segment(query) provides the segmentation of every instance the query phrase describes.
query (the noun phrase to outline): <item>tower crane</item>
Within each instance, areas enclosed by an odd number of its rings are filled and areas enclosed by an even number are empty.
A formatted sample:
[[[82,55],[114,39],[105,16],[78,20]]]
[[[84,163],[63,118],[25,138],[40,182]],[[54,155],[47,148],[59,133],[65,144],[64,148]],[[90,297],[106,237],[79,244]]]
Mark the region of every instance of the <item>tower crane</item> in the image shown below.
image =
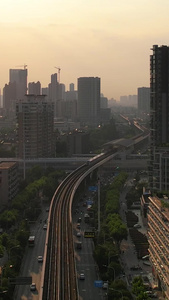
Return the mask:
[[[16,67],[23,67],[25,70],[27,66],[26,64],[22,65],[14,66]]]
[[[60,74],[61,68],[59,67],[53,67],[57,69],[58,69],[58,81],[60,84]]]

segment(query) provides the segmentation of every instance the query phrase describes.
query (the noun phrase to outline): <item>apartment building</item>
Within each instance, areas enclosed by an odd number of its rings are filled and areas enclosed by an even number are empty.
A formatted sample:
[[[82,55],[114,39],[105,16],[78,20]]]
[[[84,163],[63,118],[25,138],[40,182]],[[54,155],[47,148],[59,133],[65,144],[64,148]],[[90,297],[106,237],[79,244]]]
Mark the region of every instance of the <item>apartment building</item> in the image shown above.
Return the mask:
[[[79,78],[78,79],[78,111],[79,121],[83,124],[91,124],[95,126],[99,124],[100,120],[100,78],[96,77],[81,77]]]
[[[140,114],[143,113],[149,114],[150,112],[150,88],[148,87],[141,87],[139,88],[138,89],[138,111]]]
[[[152,271],[154,283],[154,286],[157,286],[162,292],[165,299],[169,299],[169,246],[168,248],[169,242],[169,200],[164,194],[162,199],[157,197],[149,196],[148,220],[148,231],[149,251],[150,261],[152,265]]]
[[[154,45],[152,49],[152,54],[150,57],[150,113],[151,143],[151,147],[149,171],[149,179],[150,187],[152,191],[165,190],[169,190],[169,173],[168,169],[169,163],[169,87],[169,46],[162,46]]]
[[[25,159],[35,158],[50,157],[54,157],[54,106],[52,102],[47,102],[44,95],[26,95],[24,100],[16,102],[16,108],[17,130],[17,157]]]
[[[15,162],[1,162],[0,165],[0,210],[2,210],[9,207],[10,205],[11,200],[15,197],[18,191],[18,187],[19,183],[18,178],[19,178],[18,171],[18,164]]]

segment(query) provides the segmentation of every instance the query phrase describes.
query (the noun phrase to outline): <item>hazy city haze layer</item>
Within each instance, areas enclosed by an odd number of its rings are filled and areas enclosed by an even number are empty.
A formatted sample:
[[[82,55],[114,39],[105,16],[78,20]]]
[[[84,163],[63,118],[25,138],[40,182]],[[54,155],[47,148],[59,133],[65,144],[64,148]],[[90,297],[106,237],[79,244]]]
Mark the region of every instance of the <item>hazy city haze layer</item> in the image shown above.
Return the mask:
[[[36,81],[40,81],[43,87],[47,86],[50,81],[50,75],[56,72],[55,66],[61,67],[60,82],[66,84],[67,90],[69,83],[74,82],[77,88],[77,78],[80,77],[96,76],[101,78],[101,91],[109,98],[114,98],[118,100],[121,95],[137,94],[137,87],[144,86],[149,86],[149,56],[151,52],[150,48],[155,44],[162,45],[169,45],[169,39],[168,14],[169,8],[169,0],[164,0],[160,1],[156,0],[122,0],[118,1],[110,0],[56,0],[7,0],[0,3],[1,18],[0,16],[1,39],[0,43],[1,49],[1,59],[0,88],[3,89],[4,85],[9,82],[9,69],[27,64],[28,72],[28,82]]]

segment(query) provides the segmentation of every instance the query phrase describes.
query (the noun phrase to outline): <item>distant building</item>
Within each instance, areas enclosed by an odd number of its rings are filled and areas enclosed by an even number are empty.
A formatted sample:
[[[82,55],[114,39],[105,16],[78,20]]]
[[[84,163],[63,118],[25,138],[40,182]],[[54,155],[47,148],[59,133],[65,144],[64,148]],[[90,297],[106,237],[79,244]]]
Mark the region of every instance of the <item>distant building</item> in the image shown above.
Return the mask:
[[[38,82],[34,83],[36,82],[30,82],[28,85],[28,94],[39,95],[41,95],[41,84],[38,80]]]
[[[68,121],[54,121],[54,127],[55,131],[56,129],[61,133],[69,133],[70,131],[74,131],[75,129],[80,128],[80,124],[76,122]]]
[[[57,78],[57,73],[53,74],[51,76],[51,82],[48,86],[49,94],[48,92],[49,100],[55,103],[55,101],[59,99],[59,84]]]
[[[44,95],[39,96],[31,95],[27,95],[23,101],[18,101],[16,104],[17,133],[17,157],[26,159],[33,158],[51,157],[54,156],[54,110],[53,112],[54,107],[52,102],[47,102]]]
[[[139,113],[144,113],[149,114],[150,112],[150,88],[148,87],[141,87],[139,88],[138,89],[138,109]]]
[[[75,131],[73,132],[63,136],[62,139],[62,140],[66,141],[67,144],[68,154],[70,156],[78,154],[88,154],[90,150],[89,141],[89,134],[87,133]]]
[[[108,100],[108,107],[111,108],[117,105],[119,102],[112,98]]]
[[[10,83],[14,83],[16,87],[16,100],[20,100],[24,99],[24,97],[27,93],[27,69],[10,69],[9,72],[9,81]]]
[[[100,78],[96,77],[80,77],[82,78],[78,78],[78,114],[80,122],[84,124],[88,124],[93,125],[95,126],[99,124],[100,120]]]
[[[111,109],[109,108],[101,108],[100,111],[100,124],[108,124],[111,118]]]
[[[48,87],[44,87],[46,88],[42,88],[42,95],[48,96],[46,98],[47,100],[48,98],[48,97],[49,92]]]
[[[64,119],[74,121],[72,122],[76,122],[77,120],[77,100],[68,100],[70,101],[66,101],[62,104],[64,105],[63,115]]]
[[[5,84],[5,87],[3,89],[3,106],[5,113],[5,115],[9,116],[13,114],[14,114],[15,110],[16,98],[16,86],[15,82],[13,83]]]
[[[54,117],[57,118],[60,116],[60,99],[61,100],[59,96],[60,96],[59,82],[58,81],[57,73],[51,75],[51,83],[49,83],[48,88],[48,101],[52,101],[54,104]],[[59,103],[56,102],[58,102],[59,100]],[[59,112],[58,110],[59,108]]]
[[[108,107],[108,98],[103,96],[104,95],[101,95],[100,102],[100,108],[102,108],[107,109]]]
[[[70,83],[69,87],[69,91],[72,92],[74,91],[74,83]]]
[[[0,210],[2,210],[6,208],[9,208],[12,200],[17,194],[18,192],[19,183],[18,178],[19,178],[18,169],[18,164],[15,162],[1,162],[0,165]]]
[[[15,108],[16,100],[20,100],[24,99],[25,94],[27,94],[27,69],[10,69],[9,72],[9,84],[5,84],[5,86],[3,89],[3,102],[4,112],[6,116],[13,117],[15,116]]]
[[[128,106],[128,96],[120,96],[120,105],[127,106]]]
[[[127,96],[121,96],[120,98],[120,102],[119,104],[123,106],[131,106],[137,108],[137,95],[129,95]]]

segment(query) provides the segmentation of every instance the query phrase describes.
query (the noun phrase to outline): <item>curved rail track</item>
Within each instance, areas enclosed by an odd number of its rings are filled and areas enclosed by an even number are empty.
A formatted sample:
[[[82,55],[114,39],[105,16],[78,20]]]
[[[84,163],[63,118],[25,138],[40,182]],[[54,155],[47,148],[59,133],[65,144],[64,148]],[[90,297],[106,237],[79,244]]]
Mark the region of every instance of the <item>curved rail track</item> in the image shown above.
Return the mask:
[[[74,300],[78,299],[78,291],[77,289],[75,263],[74,254],[73,233],[72,222],[70,222],[71,202],[70,200],[75,184],[79,178],[89,167],[84,165],[74,172],[63,181],[58,188],[54,194],[50,208],[49,216],[49,220],[46,240],[47,242],[45,246],[44,260],[45,264],[44,264],[42,273],[43,277],[42,281],[43,285],[42,289],[40,292],[40,299],[45,300]]]

